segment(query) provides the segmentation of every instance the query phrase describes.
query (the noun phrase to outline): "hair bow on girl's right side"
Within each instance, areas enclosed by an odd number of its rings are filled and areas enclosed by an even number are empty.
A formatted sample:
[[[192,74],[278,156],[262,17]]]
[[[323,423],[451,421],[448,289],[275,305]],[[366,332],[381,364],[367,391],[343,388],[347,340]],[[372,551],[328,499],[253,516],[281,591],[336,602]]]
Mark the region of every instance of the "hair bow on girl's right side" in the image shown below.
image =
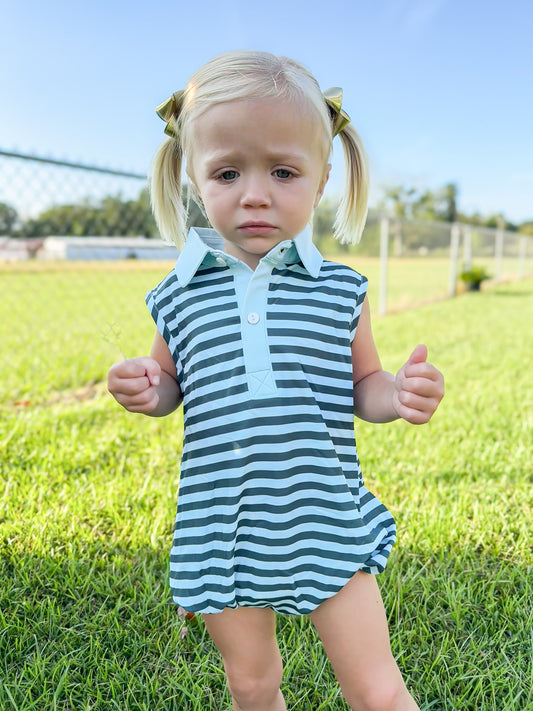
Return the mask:
[[[164,133],[177,140],[179,137],[178,122],[178,118],[182,108],[185,93],[183,89],[173,93],[173,95],[156,107],[156,112],[159,117],[167,123]]]

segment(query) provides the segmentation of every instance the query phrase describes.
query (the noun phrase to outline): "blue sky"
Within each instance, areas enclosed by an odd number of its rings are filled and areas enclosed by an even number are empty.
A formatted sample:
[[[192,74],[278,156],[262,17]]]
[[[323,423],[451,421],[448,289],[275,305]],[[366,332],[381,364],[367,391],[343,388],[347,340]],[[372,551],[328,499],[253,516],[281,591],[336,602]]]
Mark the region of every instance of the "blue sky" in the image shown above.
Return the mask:
[[[533,62],[531,44],[533,5],[529,0],[326,0],[276,0],[130,1],[2,0],[2,39],[0,45],[0,147],[145,173],[162,136],[163,125],[154,112],[155,106],[185,83],[191,72],[215,54],[233,48],[254,48],[292,56],[308,66],[323,87],[343,86],[345,107],[362,136],[371,159],[373,202],[378,198],[382,185],[401,183],[433,189],[451,181],[459,185],[459,208],[464,211],[501,212],[511,221],[533,220]],[[337,149],[330,193],[338,191],[343,172]]]

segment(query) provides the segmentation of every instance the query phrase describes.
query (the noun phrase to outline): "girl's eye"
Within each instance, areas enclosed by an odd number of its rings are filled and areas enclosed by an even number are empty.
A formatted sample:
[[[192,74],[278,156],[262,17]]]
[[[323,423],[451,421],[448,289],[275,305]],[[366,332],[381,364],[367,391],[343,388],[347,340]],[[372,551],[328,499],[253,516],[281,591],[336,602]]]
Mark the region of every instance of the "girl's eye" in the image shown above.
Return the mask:
[[[229,182],[235,180],[237,176],[237,172],[233,170],[227,170],[220,174],[220,179],[226,182]]]
[[[277,169],[275,172],[276,177],[285,180],[291,177],[292,177],[292,173],[289,170],[285,169]]]

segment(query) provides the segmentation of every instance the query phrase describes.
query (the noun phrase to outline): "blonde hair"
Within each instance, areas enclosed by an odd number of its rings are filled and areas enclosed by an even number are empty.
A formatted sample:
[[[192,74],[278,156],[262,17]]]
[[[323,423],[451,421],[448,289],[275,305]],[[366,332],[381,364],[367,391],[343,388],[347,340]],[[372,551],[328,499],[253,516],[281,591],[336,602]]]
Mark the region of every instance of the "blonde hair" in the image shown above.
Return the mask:
[[[241,99],[278,98],[294,103],[305,102],[313,108],[324,130],[325,155],[330,157],[332,142],[332,119],[323,95],[316,80],[304,66],[292,59],[259,51],[234,51],[224,53],[210,60],[191,76],[184,91],[182,105],[177,121],[176,137],[167,138],[158,149],[153,161],[150,182],[152,206],[161,237],[181,247],[186,237],[187,208],[182,203],[181,169],[184,156],[189,162],[193,150],[191,126],[196,118],[215,105]],[[344,192],[339,205],[334,225],[334,235],[344,243],[355,243],[359,241],[366,221],[368,190],[368,171],[366,155],[360,137],[350,123],[339,133],[344,151],[346,178]]]

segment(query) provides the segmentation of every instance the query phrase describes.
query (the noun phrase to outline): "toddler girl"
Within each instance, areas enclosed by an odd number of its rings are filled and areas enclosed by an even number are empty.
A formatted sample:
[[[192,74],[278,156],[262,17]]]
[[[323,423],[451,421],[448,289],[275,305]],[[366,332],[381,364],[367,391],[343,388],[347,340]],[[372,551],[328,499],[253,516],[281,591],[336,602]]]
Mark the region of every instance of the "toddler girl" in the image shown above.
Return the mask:
[[[346,161],[346,185],[335,225],[335,234],[345,242],[358,240],[366,220],[367,170],[362,143],[341,106],[341,90],[322,93],[312,75],[296,61],[262,52],[241,51],[220,55],[195,72],[186,86],[157,108],[169,135],[155,157],[151,186],[154,211],[162,236],[174,239],[182,250],[174,269],[146,298],[157,328],[150,357],[133,358],[114,365],[109,372],[109,390],[127,410],[153,416],[168,415],[183,401],[185,427],[178,508],[170,565],[170,584],[175,602],[190,612],[201,613],[211,637],[222,654],[234,711],[280,711],[286,708],[280,689],[282,665],[275,637],[275,611],[311,617],[349,705],[354,709],[417,709],[391,654],[385,615],[375,577],[384,568],[396,536],[392,515],[364,485],[354,440],[353,416],[380,423],[402,418],[415,424],[428,422],[443,395],[443,375],[426,361],[426,348],[418,345],[396,376],[382,370],[371,332],[366,278],[346,266],[324,260],[311,241],[310,221],[327,182],[333,136],[341,137]],[[182,203],[181,169],[184,158],[190,185],[214,229],[192,228],[184,243],[185,210]]]

